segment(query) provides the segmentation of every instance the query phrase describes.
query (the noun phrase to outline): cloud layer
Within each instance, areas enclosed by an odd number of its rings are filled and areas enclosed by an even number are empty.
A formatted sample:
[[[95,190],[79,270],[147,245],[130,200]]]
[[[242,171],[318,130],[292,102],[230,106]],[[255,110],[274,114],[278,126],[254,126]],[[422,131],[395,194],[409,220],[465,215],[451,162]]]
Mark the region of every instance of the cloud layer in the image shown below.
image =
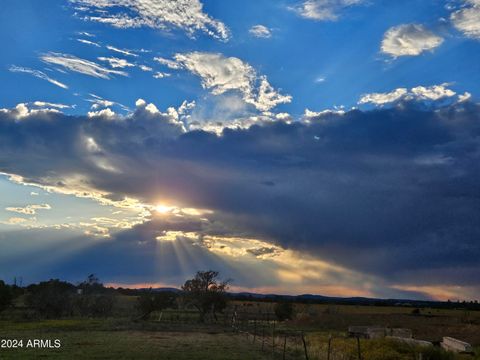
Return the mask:
[[[401,101],[433,102],[440,100],[455,98],[456,92],[448,88],[448,84],[442,84],[440,85],[435,85],[426,87],[424,86],[418,86],[408,90],[405,88],[398,88],[390,92],[384,93],[372,93],[363,95],[358,102],[360,104],[365,104],[369,103],[377,105],[382,105],[394,103]],[[461,102],[470,99],[470,93],[466,93],[462,95],[458,95],[457,101]]]
[[[478,204],[480,112],[478,105],[467,102],[433,110],[422,110],[408,103],[394,108],[364,112],[358,110],[341,113],[311,113],[308,122],[275,122],[238,130],[225,129],[221,136],[201,131],[186,131],[177,109],[160,112],[153,104],[137,101],[137,111],[126,117],[73,117],[47,112],[24,115],[19,122],[16,110],[0,111],[0,172],[22,175],[23,181],[58,188],[97,193],[106,198],[119,200],[129,197],[154,205],[160,202],[181,207],[211,210],[194,220],[173,224],[148,223],[147,238],[160,235],[158,231],[194,231],[205,236],[239,237],[257,239],[289,249],[306,251],[320,259],[366,276],[375,276],[390,286],[445,286],[454,285],[478,288],[480,219]],[[120,237],[135,249],[138,237],[127,232]],[[143,266],[146,260],[139,257],[132,267]],[[129,256],[117,250],[113,256]]]

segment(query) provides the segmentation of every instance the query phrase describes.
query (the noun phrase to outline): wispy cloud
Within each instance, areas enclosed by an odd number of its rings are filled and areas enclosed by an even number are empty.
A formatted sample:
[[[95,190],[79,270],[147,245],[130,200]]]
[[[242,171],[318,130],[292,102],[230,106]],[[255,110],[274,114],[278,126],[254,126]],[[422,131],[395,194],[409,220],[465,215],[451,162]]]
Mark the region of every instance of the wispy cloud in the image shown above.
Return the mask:
[[[106,48],[112,51],[123,54],[124,55],[136,57],[140,56],[139,55],[134,53],[133,50],[124,49],[120,49],[110,45],[107,45]]]
[[[108,108],[113,106],[117,106],[123,110],[128,111],[130,111],[130,109],[124,105],[115,101],[105,99],[95,94],[89,94],[90,98],[84,100],[91,103],[91,108],[92,110],[96,110],[104,108]]]
[[[14,212],[26,215],[35,215],[38,209],[39,210],[50,210],[51,206],[48,204],[35,204],[33,205],[28,205],[24,207],[9,207],[5,208],[5,210],[10,212]]]
[[[33,104],[34,106],[39,107],[47,107],[61,109],[66,109],[74,107],[75,106],[69,105],[56,103],[41,101],[34,101]]]
[[[148,72],[154,71],[153,70],[153,68],[149,66],[142,64],[137,66],[143,71]]]
[[[164,58],[162,57],[156,57],[155,56],[154,61],[156,61],[162,65],[174,70],[181,69],[182,67],[179,63],[173,60]]]
[[[91,45],[97,47],[102,47],[97,43],[89,40],[83,39],[75,39],[78,41],[84,44]]]
[[[108,64],[113,68],[120,68],[133,67],[136,65],[127,61],[127,60],[114,57],[98,57],[98,60],[106,62],[110,63]]]
[[[77,35],[89,37],[95,37],[97,36],[93,34],[85,31],[80,31],[75,33],[77,34]]]
[[[47,81],[55,85],[64,89],[68,89],[68,86],[50,77],[42,71],[36,70],[29,68],[12,65],[9,69],[10,72],[25,73],[29,74],[33,76]]]
[[[99,78],[106,79],[110,79],[111,75],[115,75],[128,76],[127,72],[121,71],[108,69],[92,61],[82,59],[72,55],[59,53],[49,52],[41,56],[41,60],[48,63],[61,66],[68,70],[80,73],[94,77]]]
[[[189,36],[193,37],[196,31],[201,31],[215,38],[223,40],[228,40],[229,36],[229,31],[225,24],[220,21],[213,18],[203,11],[203,4],[198,0],[69,0],[76,8],[78,12],[84,15],[84,20],[87,20],[111,25],[120,28],[133,28],[145,26],[158,29],[169,30],[173,28],[178,28],[184,30]]]
[[[154,78],[159,79],[167,77],[170,77],[171,75],[170,73],[162,72],[156,72],[153,76]]]

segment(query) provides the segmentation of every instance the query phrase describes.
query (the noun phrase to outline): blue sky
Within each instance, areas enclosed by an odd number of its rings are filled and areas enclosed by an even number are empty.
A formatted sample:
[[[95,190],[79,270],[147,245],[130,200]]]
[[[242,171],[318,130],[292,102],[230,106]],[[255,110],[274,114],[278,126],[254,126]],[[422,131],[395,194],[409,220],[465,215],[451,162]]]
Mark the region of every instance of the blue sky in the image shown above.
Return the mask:
[[[169,58],[174,54],[196,51],[220,53],[228,57],[236,57],[249,64],[260,74],[266,75],[273,86],[292,96],[293,102],[276,106],[275,111],[301,115],[306,107],[317,111],[335,106],[355,107],[359,99],[364,93],[387,92],[400,87],[428,86],[447,83],[458,92],[476,93],[480,82],[479,67],[476,57],[472,55],[478,47],[478,40],[466,37],[448,22],[452,12],[446,1],[407,1],[400,3],[381,1],[364,2],[336,10],[337,20],[317,20],[303,17],[291,7],[300,6],[297,2],[247,1],[222,3],[213,1],[205,1],[204,12],[226,25],[230,31],[229,41],[220,41],[200,31],[194,32],[195,40],[188,36],[182,28],[172,27],[167,32],[147,27],[133,28],[115,28],[101,23],[84,21],[82,13],[75,13],[75,4],[56,0],[43,4],[33,1],[6,1],[3,6],[1,42],[8,45],[1,58],[3,106],[12,107],[21,102],[40,100],[77,106],[70,113],[85,113],[91,104],[84,100],[92,93],[132,108],[137,98],[144,98],[162,108],[180,104],[185,100],[201,102],[209,92],[201,88],[199,78],[183,71],[176,71],[168,78],[154,79],[152,75],[157,71],[168,72],[152,58],[159,56]],[[64,74],[40,59],[41,55],[50,52],[69,54],[109,67],[107,62],[98,61],[98,57],[115,57],[152,67],[154,72],[145,72],[136,67],[127,67],[128,76],[113,75],[109,81],[74,72]],[[426,50],[417,56],[406,56],[395,59],[381,51],[381,43],[387,29],[403,24],[420,24],[444,39],[442,44],[431,50]],[[67,85],[69,89],[65,90],[27,74],[7,71],[12,65],[38,70]],[[262,25],[268,28],[271,34],[269,38],[256,38],[249,31],[254,25]],[[137,52],[138,57],[127,56],[107,49],[107,44],[121,49],[144,50],[149,52]],[[89,45],[77,40],[92,41],[101,46]],[[81,32],[87,32],[93,36],[84,36]]]
[[[480,82],[480,3],[476,0],[409,0],[400,2],[369,0],[216,1],[212,0],[53,0],[46,2],[4,0],[0,14],[0,41],[4,45],[0,59],[0,173],[0,242],[9,250],[0,256],[0,278],[24,277],[28,282],[54,276],[74,280],[94,271],[109,283],[132,285],[149,284],[177,285],[200,267],[217,268],[236,280],[237,288],[260,291],[419,298],[472,298],[480,296],[480,285],[471,276],[477,269],[468,255],[480,251],[471,241],[479,229],[474,225],[476,168],[468,168],[475,158]],[[46,252],[55,244],[60,255],[45,265],[12,266],[32,254]],[[424,251],[429,254],[423,268],[411,261]],[[458,238],[465,240],[458,254],[449,248]],[[375,225],[367,215],[384,217],[385,227]],[[438,255],[429,245],[443,243],[446,252]],[[253,279],[251,271],[263,270],[266,277]],[[427,200],[444,210],[436,212],[427,206]],[[458,277],[439,276],[454,269]],[[453,202],[451,193],[467,194]],[[396,204],[386,212],[380,210],[392,201]],[[98,259],[117,258],[107,265]],[[353,261],[351,253],[362,253]]]

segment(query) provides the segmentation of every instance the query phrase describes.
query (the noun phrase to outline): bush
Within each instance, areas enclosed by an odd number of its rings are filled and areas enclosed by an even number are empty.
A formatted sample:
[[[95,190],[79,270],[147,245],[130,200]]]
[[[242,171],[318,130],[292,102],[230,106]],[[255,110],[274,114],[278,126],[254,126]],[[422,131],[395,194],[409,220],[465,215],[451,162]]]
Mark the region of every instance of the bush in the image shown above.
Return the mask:
[[[50,318],[72,315],[73,311],[72,302],[72,298],[75,292],[75,286],[69,283],[57,279],[44,282],[42,282],[36,285],[32,285],[27,288],[29,292],[26,299],[26,304],[38,312],[40,316]]]
[[[146,319],[152,312],[157,311],[161,311],[167,308],[174,306],[177,295],[172,292],[165,292],[153,293],[150,289],[150,291],[143,293],[138,299],[138,309],[142,315],[142,319]]]
[[[5,281],[0,280],[0,312],[1,312],[7,308],[11,303],[12,299],[12,295],[10,287],[3,282]]]
[[[292,303],[290,302],[281,302],[274,305],[274,311],[279,321],[290,320],[293,318],[294,312],[294,308]]]

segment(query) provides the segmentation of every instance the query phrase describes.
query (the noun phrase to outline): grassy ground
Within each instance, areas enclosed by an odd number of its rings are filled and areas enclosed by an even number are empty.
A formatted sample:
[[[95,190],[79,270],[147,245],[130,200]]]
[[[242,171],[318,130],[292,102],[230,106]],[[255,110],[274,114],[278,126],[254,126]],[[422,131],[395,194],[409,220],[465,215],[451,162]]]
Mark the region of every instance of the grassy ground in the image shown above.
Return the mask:
[[[273,314],[273,304],[265,303],[233,302],[228,316],[219,318],[219,325],[202,325],[197,322],[198,314],[192,311],[172,310],[152,314],[149,321],[133,321],[135,298],[123,297],[118,300],[114,318],[105,319],[81,319],[39,320],[29,319],[23,310],[12,310],[2,313],[0,320],[0,339],[23,339],[24,347],[28,339],[61,339],[62,348],[58,349],[0,349],[0,359],[166,359],[217,360],[272,359],[271,346],[275,343],[277,354],[276,359],[280,359],[284,341],[287,334],[287,360],[305,359],[302,341],[298,334],[304,333],[310,360],[326,360],[329,335],[337,336],[332,345],[330,360],[357,359],[357,340],[343,338],[349,325],[377,325],[391,327],[404,327],[412,329],[415,338],[439,342],[443,336],[452,336],[469,342],[476,347],[477,358],[449,355],[436,348],[431,349],[437,353],[423,356],[423,360],[457,360],[480,359],[480,312],[468,312],[457,310],[422,309],[419,314],[412,314],[412,308],[398,307],[311,305],[295,304],[296,316],[294,320],[275,324],[275,339],[271,338],[273,321],[266,322],[264,349],[262,353],[262,337],[257,335],[255,343],[244,334],[235,334],[228,327],[233,307],[240,316],[245,316],[250,322],[239,316],[239,321],[247,325],[247,330],[252,333],[252,320],[255,318],[257,334],[261,335],[263,324],[257,322],[260,314]],[[387,340],[361,340],[363,360],[414,360],[419,351]]]
[[[249,343],[247,339],[239,335],[222,331],[217,328],[194,326],[180,326],[176,327],[172,325],[158,327],[154,324],[139,324],[116,320],[88,320],[71,319],[59,320],[27,322],[20,322],[0,321],[0,339],[23,339],[25,346],[27,339],[60,339],[62,344],[61,349],[0,349],[0,359],[39,359],[43,358],[54,359],[127,359],[218,360],[227,358],[231,360],[258,359],[267,359],[257,346]]]

